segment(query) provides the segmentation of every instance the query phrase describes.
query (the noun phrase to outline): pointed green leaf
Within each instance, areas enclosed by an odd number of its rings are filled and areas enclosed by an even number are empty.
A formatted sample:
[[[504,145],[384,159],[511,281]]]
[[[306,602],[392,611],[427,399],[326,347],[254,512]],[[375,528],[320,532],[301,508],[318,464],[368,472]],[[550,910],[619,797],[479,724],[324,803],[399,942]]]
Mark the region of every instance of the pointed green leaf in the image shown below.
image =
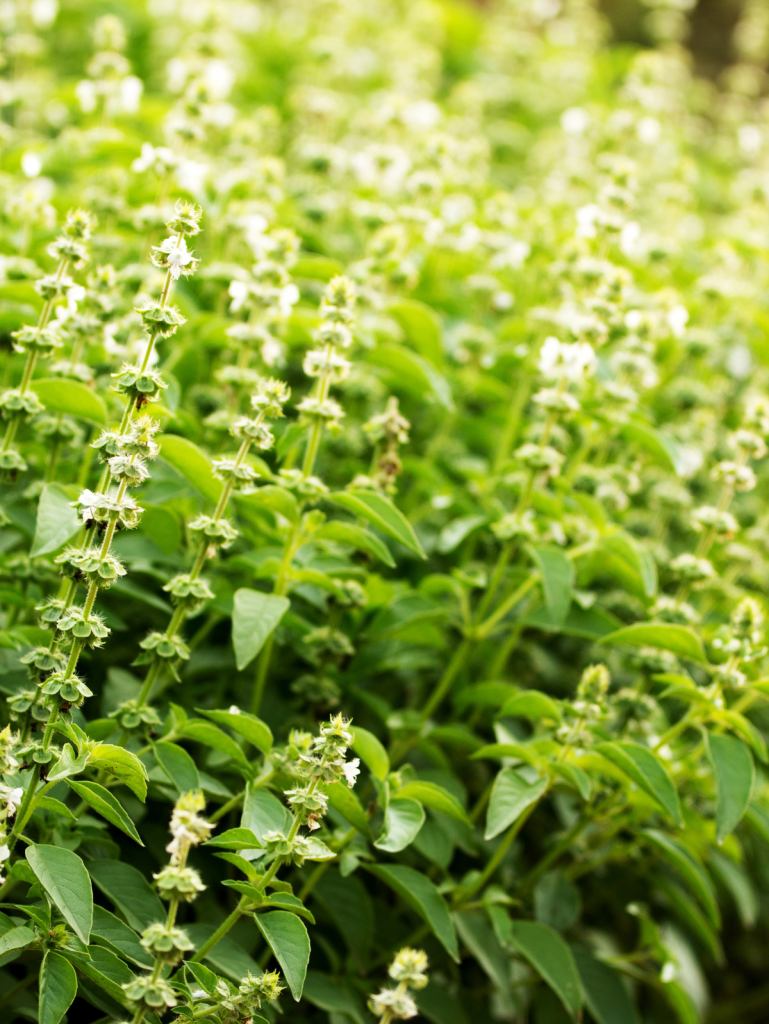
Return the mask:
[[[560,549],[550,546],[537,546],[529,549],[539,569],[547,608],[554,623],[564,623],[571,604],[574,578],[574,567],[572,562]]]
[[[236,827],[214,836],[207,841],[205,845],[221,847],[232,850],[244,850],[259,849],[263,845],[257,835],[250,829],[242,827]]]
[[[222,483],[214,477],[211,463],[208,456],[192,442],[183,437],[172,434],[162,434],[155,437],[160,446],[160,457],[183,477],[205,498],[214,505],[218,501],[222,490]]]
[[[464,824],[470,825],[470,821],[465,810],[455,796],[443,787],[435,783],[421,780],[407,783],[398,790],[396,796],[400,798],[409,798],[418,801],[425,806],[442,813]]]
[[[389,550],[383,542],[373,534],[356,525],[339,521],[333,521],[325,524],[313,534],[315,539],[332,541],[348,545],[373,556],[392,568],[396,565]]]
[[[390,772],[390,764],[388,755],[386,750],[378,738],[372,733],[367,730],[357,726],[352,726],[350,730],[353,735],[352,747],[376,778],[384,780]]]
[[[72,779],[68,779],[67,783],[83,801],[108,821],[129,836],[140,845],[144,845],[129,815],[111,792],[95,782],[76,782]]]
[[[325,791],[329,801],[329,805],[366,837],[371,838],[370,828],[367,815],[355,791],[341,781],[325,785]]]
[[[683,879],[700,902],[714,926],[719,929],[721,918],[713,884],[705,869],[690,849],[682,843],[665,833],[652,829],[643,829],[642,833],[646,838]]]
[[[37,395],[45,407],[50,412],[62,413],[76,418],[83,419],[101,426],[107,425],[107,410],[104,402],[94,389],[79,381],[63,377],[34,379],[29,386]]]
[[[624,644],[635,646],[649,646],[669,651],[677,656],[703,664],[707,661],[701,640],[691,628],[679,625],[660,623],[636,623],[603,636],[599,643]]]
[[[135,754],[119,746],[112,744],[100,743],[93,748],[88,757],[88,764],[97,767],[102,768],[113,775],[129,788],[142,801],[146,800],[147,788],[147,771],[144,765]]]
[[[67,959],[57,952],[46,951],[40,972],[39,989],[39,1007],[38,1016],[39,1024],[59,1024],[77,995],[77,974]]]
[[[425,811],[416,800],[397,797],[390,800],[386,809],[382,832],[374,844],[377,848],[390,852],[398,852],[404,849],[413,842],[425,821]]]
[[[215,725],[202,719],[191,719],[183,726],[182,735],[223,753],[243,767],[248,768],[248,762],[242,749],[234,739]]]
[[[46,845],[29,845],[25,852],[26,858],[36,877],[64,918],[81,941],[88,945],[93,917],[93,898],[91,881],[82,859],[76,854],[66,848]]]
[[[401,865],[371,865],[368,870],[382,880],[404,899],[425,921],[452,958],[458,963],[459,959],[456,934],[446,903],[436,887],[429,879],[414,869]]]
[[[77,491],[73,488],[66,488],[57,483],[49,483],[44,486],[39,498],[35,531],[30,555],[34,557],[56,552],[76,534],[82,524],[71,502],[77,498]]]
[[[297,500],[290,490],[284,487],[269,484],[258,488],[248,495],[239,495],[239,500],[265,507],[279,514],[292,523],[298,523],[300,512]]]
[[[551,928],[537,922],[519,920],[513,922],[512,941],[518,953],[525,958],[547,983],[559,998],[567,1011],[575,1018],[583,1006],[584,998],[580,977],[571,950],[561,936]]]
[[[709,757],[716,776],[717,788],[717,809],[716,814],[717,840],[720,845],[726,836],[733,831],[747,809],[750,801],[755,778],[755,767],[750,750],[742,741],[730,736],[707,732],[707,738]]]
[[[255,919],[258,926],[281,967],[294,999],[298,1002],[301,997],[310,955],[310,941],[305,924],[297,915],[284,911],[272,911],[265,914],[258,914]]]
[[[153,923],[166,920],[166,909],[141,872],[131,865],[121,861],[100,859],[89,862],[89,872],[96,885],[119,910],[125,917],[129,925],[140,933]]]
[[[180,793],[185,793],[200,789],[200,781],[198,771],[194,761],[187,751],[177,744],[163,741],[154,744],[152,748],[158,763],[165,774]]]
[[[453,915],[460,938],[500,993],[510,995],[510,965],[508,956],[503,949],[485,915],[477,912],[462,911]]]
[[[441,336],[441,321],[432,308],[424,303],[411,299],[400,299],[389,306],[387,311],[401,326],[408,342],[415,348],[422,357],[436,367],[441,368],[444,362],[444,354]]]
[[[450,412],[455,408],[449,383],[436,369],[433,365],[403,345],[383,343],[366,352],[366,362],[388,371],[389,384],[396,392],[400,390],[418,397],[422,400],[435,400],[446,410]]]
[[[88,950],[88,955],[68,950],[64,954],[70,962],[76,965],[79,970],[118,1003],[125,1003],[125,996],[122,986],[134,980],[134,974],[128,966],[117,956],[107,948],[97,945],[89,945]]]
[[[269,726],[258,718],[233,706],[229,711],[222,711],[218,710],[208,711],[201,709],[196,710],[218,724],[229,728],[243,737],[265,755],[269,755],[272,747],[273,737]]]
[[[515,769],[509,768],[499,772],[494,782],[489,802],[486,821],[485,839],[490,841],[513,824],[526,809],[540,799],[547,788],[548,782],[547,778],[539,778],[533,783],[529,783]]]
[[[427,557],[410,523],[390,500],[377,492],[360,490],[350,490],[329,495],[328,500],[345,508],[356,516],[361,516],[382,532],[396,540],[422,559]]]
[[[514,695],[507,700],[498,713],[498,717],[524,717],[537,721],[544,719],[560,722],[561,718],[561,711],[559,705],[551,698],[537,690],[527,690]]]
[[[647,748],[632,742],[611,742],[596,745],[595,750],[614,764],[651,797],[682,828],[683,822],[678,795],[674,784],[662,759]]]
[[[9,929],[0,936],[0,957],[4,957],[6,954],[23,949],[35,940],[35,932],[30,928],[26,926],[16,926]]]
[[[620,529],[603,538],[602,549],[597,556],[599,561],[608,553],[622,581],[633,590],[640,590],[640,596],[650,598],[656,594],[658,583],[656,564],[650,553],[631,535]]]
[[[290,606],[288,598],[243,588],[235,592],[232,622],[232,639],[238,671],[245,669],[262,648],[264,644]]]
[[[580,977],[585,996],[585,1002],[590,1013],[598,1024],[640,1024],[639,1014],[619,976],[612,967],[581,949],[572,949],[573,955]]]
[[[96,942],[104,945],[115,953],[128,959],[139,966],[151,969],[154,965],[154,958],[141,944],[136,932],[112,913],[95,903],[92,930],[92,939]]]
[[[241,826],[253,831],[261,842],[266,832],[277,831],[287,835],[290,830],[293,819],[292,814],[273,793],[262,787],[247,786],[241,820]]]

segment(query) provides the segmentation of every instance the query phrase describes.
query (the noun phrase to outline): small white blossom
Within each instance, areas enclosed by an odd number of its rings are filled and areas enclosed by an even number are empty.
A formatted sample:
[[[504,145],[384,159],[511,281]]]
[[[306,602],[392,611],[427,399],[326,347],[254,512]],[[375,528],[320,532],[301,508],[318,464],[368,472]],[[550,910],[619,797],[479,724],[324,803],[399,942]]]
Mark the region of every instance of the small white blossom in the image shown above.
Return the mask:
[[[353,788],[360,771],[360,758],[355,758],[344,763],[342,767],[345,779],[349,788]]]

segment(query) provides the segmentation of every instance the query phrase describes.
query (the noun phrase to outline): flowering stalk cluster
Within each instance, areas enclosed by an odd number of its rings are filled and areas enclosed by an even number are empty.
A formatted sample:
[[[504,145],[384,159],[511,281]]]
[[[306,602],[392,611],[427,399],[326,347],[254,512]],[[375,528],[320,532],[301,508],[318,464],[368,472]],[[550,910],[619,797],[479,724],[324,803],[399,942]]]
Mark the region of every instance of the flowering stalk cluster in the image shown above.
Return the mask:
[[[370,998],[368,1006],[371,1012],[378,1016],[381,1024],[389,1024],[392,1020],[409,1019],[417,1015],[418,1008],[410,992],[422,990],[429,981],[427,974],[428,958],[422,950],[404,947],[395,956],[388,969],[389,977],[398,984],[396,988],[384,988]]]

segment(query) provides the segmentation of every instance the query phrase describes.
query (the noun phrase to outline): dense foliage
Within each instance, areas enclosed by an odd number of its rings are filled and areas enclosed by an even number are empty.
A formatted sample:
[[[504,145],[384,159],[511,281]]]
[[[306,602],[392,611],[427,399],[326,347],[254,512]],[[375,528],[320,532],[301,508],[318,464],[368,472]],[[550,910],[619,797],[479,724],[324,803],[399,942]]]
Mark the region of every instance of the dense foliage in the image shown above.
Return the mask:
[[[1,350],[0,683],[0,1016],[7,1021],[295,1020],[355,1024],[422,1016],[433,1024],[761,1021],[766,1013],[769,804],[764,627],[767,557],[769,111],[765,95],[769,20],[764,2],[747,0],[733,42],[734,61],[718,86],[694,78],[678,39],[687,3],[651,3],[658,49],[615,48],[590,0],[499,0],[480,9],[454,0],[154,0],[135,2],[8,0],[0,5],[0,346]]]

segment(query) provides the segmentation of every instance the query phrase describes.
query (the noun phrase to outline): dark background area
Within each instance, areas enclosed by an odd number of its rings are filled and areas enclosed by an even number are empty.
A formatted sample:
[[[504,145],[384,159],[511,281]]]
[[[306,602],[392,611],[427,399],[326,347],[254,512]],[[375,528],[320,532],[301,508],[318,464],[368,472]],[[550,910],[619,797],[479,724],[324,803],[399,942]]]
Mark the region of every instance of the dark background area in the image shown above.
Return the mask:
[[[735,54],[732,48],[732,34],[743,7],[742,0],[700,0],[689,15],[690,31],[686,44],[694,56],[696,70],[701,75],[715,79],[726,66],[735,61]],[[650,9],[637,0],[599,0],[599,5],[612,24],[616,41],[634,43],[651,44],[652,40],[645,25]]]

